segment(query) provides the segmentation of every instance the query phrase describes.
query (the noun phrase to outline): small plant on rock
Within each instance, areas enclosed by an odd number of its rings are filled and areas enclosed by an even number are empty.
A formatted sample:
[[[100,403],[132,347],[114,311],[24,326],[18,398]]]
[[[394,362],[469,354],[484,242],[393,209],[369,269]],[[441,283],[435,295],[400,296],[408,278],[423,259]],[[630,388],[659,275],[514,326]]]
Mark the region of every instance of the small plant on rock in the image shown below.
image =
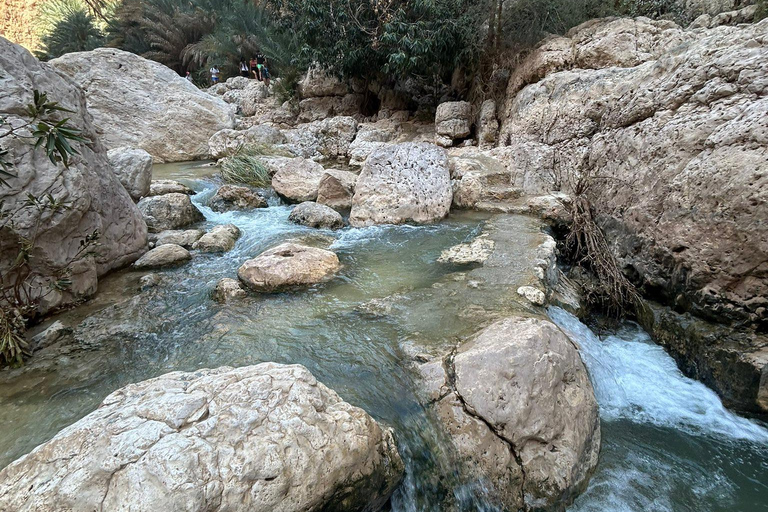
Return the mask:
[[[50,294],[67,290],[71,285],[71,264],[92,253],[98,242],[100,235],[97,230],[87,235],[80,243],[79,250],[61,268],[49,270],[44,274],[36,270],[35,251],[42,228],[42,218],[70,208],[70,204],[55,198],[51,193],[38,196],[29,194],[26,201],[13,212],[5,208],[4,202],[0,200],[0,232],[15,233],[18,249],[16,256],[11,262],[0,269],[0,364],[20,364],[23,360],[25,341],[24,335],[28,321],[36,316],[40,303]],[[87,141],[79,130],[71,126],[68,118],[58,119],[59,113],[71,111],[48,99],[46,93],[35,90],[33,100],[26,109],[28,120],[14,124],[5,117],[0,117],[0,187],[10,187],[8,181],[16,176],[14,171],[15,165],[10,150],[2,144],[3,140],[28,140],[36,149],[41,148],[53,164],[68,167],[72,156],[79,154],[71,143]],[[24,230],[24,235],[14,229],[16,219],[24,211],[34,210],[36,224]]]

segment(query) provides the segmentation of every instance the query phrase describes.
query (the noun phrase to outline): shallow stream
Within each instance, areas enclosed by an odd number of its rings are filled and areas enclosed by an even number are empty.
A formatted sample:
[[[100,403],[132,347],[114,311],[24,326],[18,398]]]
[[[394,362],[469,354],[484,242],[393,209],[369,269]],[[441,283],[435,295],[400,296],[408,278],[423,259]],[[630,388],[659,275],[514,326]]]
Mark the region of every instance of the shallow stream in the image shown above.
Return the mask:
[[[457,478],[447,444],[420,402],[412,362],[417,353],[436,354],[475,332],[483,322],[527,308],[515,296],[517,279],[527,280],[514,257],[534,250],[540,241],[538,221],[524,217],[460,213],[437,225],[315,231],[288,223],[289,208],[273,200],[269,208],[246,212],[218,214],[203,206],[216,189],[212,169],[158,165],[154,177],[181,179],[200,192],[193,197],[211,225],[233,222],[244,232],[235,249],[224,255],[199,255],[182,268],[160,272],[161,284],[139,294],[139,278],[145,274],[125,270],[102,281],[97,299],[60,317],[75,326],[76,345],[34,357],[24,369],[0,373],[0,468],[19,457],[92,410],[115,388],[172,371],[229,365],[242,366],[265,361],[302,364],[346,400],[393,427],[407,468],[407,478],[392,500],[394,511],[441,510],[450,501],[461,510],[492,510],[482,500],[482,485]],[[711,390],[680,375],[671,359],[633,324],[602,341],[566,312],[553,308],[549,315],[580,344],[601,405],[603,443],[600,465],[587,492],[576,501],[572,510],[768,511],[768,429],[726,411]],[[221,306],[209,298],[218,279],[235,276],[241,262],[289,238],[337,251],[344,267],[335,281],[308,290],[259,296]],[[506,268],[462,269],[435,263],[442,250],[471,239],[485,229],[505,229],[510,232]]]

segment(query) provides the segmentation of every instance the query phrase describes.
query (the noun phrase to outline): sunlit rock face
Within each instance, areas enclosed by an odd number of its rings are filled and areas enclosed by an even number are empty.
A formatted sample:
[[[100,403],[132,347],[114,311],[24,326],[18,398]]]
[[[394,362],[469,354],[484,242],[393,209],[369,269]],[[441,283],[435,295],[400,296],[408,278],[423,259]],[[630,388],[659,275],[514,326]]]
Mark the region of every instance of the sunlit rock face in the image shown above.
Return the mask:
[[[79,154],[72,157],[69,167],[52,164],[42,148],[35,149],[30,139],[3,138],[3,146],[9,150],[8,159],[14,163],[13,177],[3,176],[8,186],[0,186],[0,198],[3,213],[12,214],[7,221],[0,221],[0,268],[7,269],[17,257],[22,239],[35,239],[31,262],[34,277],[30,278],[32,298],[43,296],[40,309],[44,312],[90,295],[96,291],[98,277],[113,269],[124,266],[137,259],[147,248],[147,228],[139,211],[113,171],[96,127],[86,109],[86,97],[79,87],[56,72],[52,67],[37,60],[25,49],[0,37],[0,113],[13,126],[18,127],[27,122],[25,108],[32,102],[34,89],[47,93],[49,99],[70,110],[66,115],[70,126],[80,130],[88,143],[72,143]],[[28,204],[29,194],[48,203],[47,194],[65,206],[52,215],[50,211],[42,212]],[[91,254],[83,254],[80,242],[95,231],[100,232],[99,249]],[[51,290],[49,283],[67,268],[71,287]],[[22,130],[19,134],[29,136],[29,130]]]
[[[105,146],[109,149],[126,146],[145,150],[158,162],[185,161],[209,157],[208,141],[217,131],[234,127],[234,109],[218,97],[205,93],[164,65],[125,51],[109,48],[101,48],[92,51],[67,54],[49,62],[61,73],[70,78],[84,90],[88,113],[93,117],[93,123]]]

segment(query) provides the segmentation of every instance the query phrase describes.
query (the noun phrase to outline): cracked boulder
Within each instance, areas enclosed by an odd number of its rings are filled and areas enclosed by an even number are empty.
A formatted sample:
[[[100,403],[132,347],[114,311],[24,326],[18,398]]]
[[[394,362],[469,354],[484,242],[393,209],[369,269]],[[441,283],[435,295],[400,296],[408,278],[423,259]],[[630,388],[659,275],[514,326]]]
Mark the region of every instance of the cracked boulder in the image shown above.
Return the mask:
[[[584,490],[597,463],[600,444],[600,427],[597,402],[586,370],[574,345],[555,325],[548,321],[532,318],[510,317],[490,325],[451,355],[421,366],[427,395],[451,440],[468,476],[490,483],[492,497],[500,508],[511,510],[539,510],[562,509]]]
[[[390,430],[381,427],[366,412],[343,401],[335,392],[318,382],[304,366],[263,363],[255,366],[204,370],[191,373],[176,372],[119,389],[107,397],[98,409],[57,434],[54,438],[0,471],[0,509],[19,511],[164,510],[207,511],[219,510],[280,511],[339,510],[379,510],[387,501],[402,477],[403,466]]]

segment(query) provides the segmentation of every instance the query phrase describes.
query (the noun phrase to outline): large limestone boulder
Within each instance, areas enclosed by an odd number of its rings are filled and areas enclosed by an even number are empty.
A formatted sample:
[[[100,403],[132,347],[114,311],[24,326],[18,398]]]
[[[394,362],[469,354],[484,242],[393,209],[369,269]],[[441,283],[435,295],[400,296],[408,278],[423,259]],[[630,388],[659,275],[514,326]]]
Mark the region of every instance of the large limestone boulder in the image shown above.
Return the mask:
[[[493,488],[488,492],[500,508],[511,510],[563,509],[586,485],[597,463],[600,446],[600,425],[597,402],[586,370],[573,343],[552,322],[531,318],[511,317],[492,324],[459,348],[454,356],[422,365],[421,370],[429,397],[469,475],[489,481]]]
[[[35,149],[28,139],[2,138],[3,147],[9,151],[6,159],[13,163],[15,177],[2,176],[8,186],[0,186],[1,213],[14,212],[12,222],[0,221],[0,271],[4,276],[17,257],[22,239],[36,239],[30,263],[35,276],[30,294],[35,299],[45,295],[39,308],[44,312],[90,295],[96,291],[98,278],[109,271],[130,264],[147,250],[147,228],[141,214],[129,195],[113,172],[98,132],[86,110],[86,100],[82,91],[70,81],[62,77],[50,66],[39,62],[26,50],[0,37],[0,113],[13,127],[28,122],[25,107],[33,101],[33,89],[48,93],[49,99],[72,111],[59,118],[69,117],[69,125],[80,130],[90,142],[73,144],[79,154],[72,157],[69,167],[52,164],[42,149]],[[67,207],[52,214],[48,210],[42,214],[28,203],[28,194],[46,201],[45,194],[51,194],[54,200],[66,202]],[[80,242],[95,231],[100,233],[98,251],[82,255]],[[49,286],[68,267],[70,271],[68,278],[73,284],[66,290],[51,290]],[[22,135],[31,135],[25,129]]]
[[[0,472],[0,509],[17,511],[52,510],[86,511],[99,510],[187,511],[238,510],[285,512],[301,510],[379,510],[387,501],[402,477],[403,466],[390,430],[382,428],[366,412],[343,401],[302,366],[265,363],[254,366],[172,373],[122,388],[109,395],[99,408]]]
[[[267,201],[260,195],[247,187],[232,185],[223,185],[217,191],[213,197],[209,200],[209,207],[216,212],[224,212],[234,210],[247,210],[267,207]]]
[[[191,160],[208,157],[208,139],[219,130],[234,127],[233,109],[220,99],[202,91],[167,67],[134,54],[111,48],[100,48],[89,52],[70,53],[49,62],[61,73],[70,78],[85,91],[88,112],[93,118],[94,125],[105,146],[109,149],[127,146],[145,150],[158,162],[171,162]]]
[[[317,203],[325,205],[338,210],[349,210],[352,205],[352,200],[358,175],[349,171],[345,171],[333,169],[327,169],[320,181],[318,186]]]
[[[644,292],[676,310],[745,330],[737,336],[712,335],[700,341],[674,336],[669,348],[686,372],[711,384],[731,406],[766,412],[758,396],[768,392],[768,367],[760,335],[768,321],[768,210],[764,206],[768,201],[768,146],[765,139],[768,102],[764,97],[768,88],[768,19],[756,24],[689,30],[639,19],[626,32],[633,41],[647,41],[636,50],[626,50],[639,57],[623,61],[623,68],[597,57],[597,34],[606,33],[618,20],[596,22],[569,35],[571,53],[589,55],[592,67],[611,65],[600,69],[567,68],[558,72],[547,72],[543,78],[519,91],[510,83],[501,141],[518,147],[536,147],[535,151],[510,153],[517,166],[537,169],[541,176],[554,176],[567,193],[572,185],[585,179],[593,181],[588,193],[615,256]],[[732,376],[743,373],[749,367],[751,386],[733,386]],[[668,41],[686,41],[684,45],[669,46]],[[594,35],[583,39],[582,29]],[[680,331],[694,331],[679,323]],[[557,158],[539,158],[547,152]]]
[[[152,173],[152,165],[153,161],[151,155],[144,150],[131,148],[118,148],[107,151],[108,159],[113,171],[123,186],[134,201],[139,201],[141,198],[149,195]]]
[[[375,125],[362,125],[359,129],[355,138],[350,145],[348,151],[349,160],[350,165],[362,166],[369,155],[386,144],[392,142],[396,135],[393,129],[386,129],[380,128]]]
[[[340,262],[336,254],[327,250],[305,246],[293,243],[283,243],[244,263],[238,270],[238,277],[245,286],[256,291],[267,292],[278,291],[285,288],[310,285],[322,282],[331,277],[340,267]]]
[[[328,206],[323,205],[313,202],[303,202],[295,207],[291,212],[289,216],[289,221],[309,227],[325,229],[339,229],[345,226],[342,216],[336,211]]]
[[[272,178],[272,186],[277,193],[287,201],[294,202],[315,201],[317,197],[320,182],[325,173],[324,167],[314,161],[302,158],[281,160],[277,171]]]
[[[374,224],[428,223],[440,220],[448,214],[452,199],[452,194],[448,161],[445,151],[434,145],[426,143],[406,143],[381,147],[369,156],[357,181],[349,223],[354,226],[366,226]]]
[[[225,129],[217,132],[212,135],[208,142],[209,150],[212,158],[218,159],[235,154],[240,148],[251,146],[264,147],[268,148],[286,143],[288,141],[281,131],[276,128],[266,125],[257,125],[244,130]]]
[[[336,159],[346,157],[352,142],[357,135],[358,123],[355,118],[347,116],[330,117],[320,120],[299,125],[292,129],[283,132],[288,141],[285,146],[292,153],[305,158],[320,159]]]
[[[143,199],[138,203],[138,207],[145,220],[150,232],[157,233],[167,230],[175,230],[205,220],[204,216],[191,201],[189,195],[181,193],[170,193],[157,196],[151,196]]]

